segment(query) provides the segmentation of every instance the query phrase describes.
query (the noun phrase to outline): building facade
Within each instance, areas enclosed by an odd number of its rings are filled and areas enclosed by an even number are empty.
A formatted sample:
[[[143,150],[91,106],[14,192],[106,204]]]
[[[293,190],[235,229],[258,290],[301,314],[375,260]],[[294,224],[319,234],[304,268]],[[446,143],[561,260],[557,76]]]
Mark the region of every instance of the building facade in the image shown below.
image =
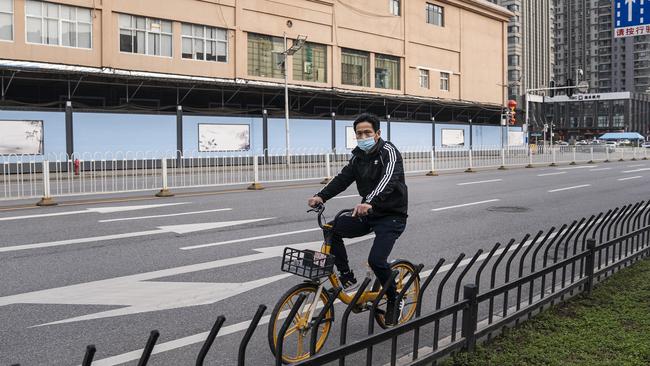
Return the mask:
[[[494,3],[502,6],[513,12],[514,16],[510,20],[508,27],[508,92],[509,98],[517,100],[523,106],[524,96],[527,89],[547,87],[553,78],[554,64],[554,10],[552,0],[490,0]]]
[[[558,84],[565,85],[568,79],[576,82],[576,78],[587,81],[590,87],[590,92],[606,93],[627,91],[635,93],[646,93],[650,91],[650,36],[647,35],[615,39],[613,22],[615,2],[608,0],[589,1],[585,0],[555,0],[556,58],[555,79]]]
[[[48,109],[64,111],[107,111],[182,114],[232,115],[280,117],[284,115],[284,66],[288,70],[289,110],[292,116],[304,118],[349,118],[362,111],[373,111],[385,120],[452,121],[497,124],[507,95],[504,85],[507,77],[507,23],[513,13],[484,0],[405,1],[399,0],[176,0],[106,1],[84,0],[0,0],[0,68],[2,83],[1,109]],[[295,45],[297,49],[285,58],[285,50]]]
[[[597,138],[606,132],[637,132],[644,136],[650,136],[650,95],[643,93],[619,92],[606,93],[582,94],[574,95],[570,98],[565,95],[560,95],[553,97],[545,97],[538,95],[530,95],[530,118],[532,126],[540,126],[554,124],[555,139],[568,141]],[[534,131],[542,131],[539,127]]]

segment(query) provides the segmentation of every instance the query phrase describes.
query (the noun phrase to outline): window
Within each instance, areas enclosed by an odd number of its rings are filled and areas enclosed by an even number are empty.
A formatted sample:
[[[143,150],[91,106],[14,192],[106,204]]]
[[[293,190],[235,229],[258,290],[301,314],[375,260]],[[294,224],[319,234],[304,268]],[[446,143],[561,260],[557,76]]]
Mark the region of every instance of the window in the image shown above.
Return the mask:
[[[430,85],[429,80],[429,70],[421,69],[419,69],[419,83],[421,88],[429,89]]]
[[[83,8],[31,0],[25,1],[26,23],[26,34],[27,42],[42,44],[72,47],[79,48],[92,48],[92,19],[90,9]]]
[[[314,43],[306,42],[303,47],[298,50],[293,56],[293,79],[305,81],[320,82],[324,83],[327,82],[327,46]]]
[[[377,54],[375,58],[375,88],[392,89],[400,89],[400,59],[397,57]]]
[[[13,0],[0,0],[0,40],[4,40],[13,41]]]
[[[517,66],[519,65],[520,57],[519,55],[509,55],[508,58],[508,65],[511,66]]]
[[[520,37],[516,36],[509,36],[508,39],[508,44],[519,44],[520,42]]]
[[[274,78],[283,78],[284,49],[284,42],[282,38],[258,34],[248,33],[248,74],[252,76],[256,76]]]
[[[182,23],[182,58],[198,60],[210,61],[227,62],[228,38],[227,39],[228,31],[224,29],[206,26]]]
[[[448,91],[450,90],[449,86],[449,82],[450,74],[445,72],[440,72],[440,90],[444,91]]]
[[[442,7],[428,3],[426,5],[426,21],[427,23],[443,27],[444,25],[444,11],[443,7]]]
[[[391,14],[396,16],[400,16],[401,14],[400,4],[401,0],[389,0],[390,2],[390,10]]]
[[[370,66],[369,61],[369,54],[365,52],[346,49],[342,49],[341,64],[342,84],[369,87],[369,70]]]
[[[122,52],[171,57],[172,55],[172,21],[121,14],[119,20],[120,30],[120,51]]]

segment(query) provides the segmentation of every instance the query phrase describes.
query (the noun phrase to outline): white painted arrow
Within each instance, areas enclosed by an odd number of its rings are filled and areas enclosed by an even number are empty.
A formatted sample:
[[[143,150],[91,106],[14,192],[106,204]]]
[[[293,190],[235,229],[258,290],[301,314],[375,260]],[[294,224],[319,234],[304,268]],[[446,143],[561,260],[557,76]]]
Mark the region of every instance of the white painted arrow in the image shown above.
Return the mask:
[[[170,233],[185,234],[189,233],[246,224],[274,219],[272,218],[262,218],[258,219],[231,221],[191,224],[167,226],[161,226],[154,230],[136,232],[101,236],[48,242],[10,246],[0,248],[0,253],[42,248],[87,243],[110,240],[147,236],[165,233]]]
[[[182,202],[178,203],[171,203],[147,205],[125,206],[103,207],[97,207],[74,211],[56,212],[43,214],[27,215],[20,216],[4,217],[0,218],[0,221],[6,221],[27,219],[49,217],[72,215],[90,213],[97,213],[104,214],[120,212],[126,212],[130,211],[151,209],[170,206],[187,204],[190,202]]]
[[[125,306],[121,308],[52,322],[42,325],[49,325],[96,319],[209,304],[214,303],[290,276],[288,273],[249,282],[238,283],[165,282],[152,280],[167,277],[229,266],[282,256],[285,245],[271,247],[254,249],[258,253],[254,254],[149,272],[50,289],[8,296],[0,297],[0,306],[22,303],[37,304],[51,304]],[[316,241],[289,245],[297,249],[319,249],[322,241]],[[373,238],[374,234],[347,240],[347,245],[358,243]]]
[[[633,4],[637,1],[635,0],[625,0],[625,1],[628,6],[628,20],[629,22],[633,21],[633,10],[634,6]]]

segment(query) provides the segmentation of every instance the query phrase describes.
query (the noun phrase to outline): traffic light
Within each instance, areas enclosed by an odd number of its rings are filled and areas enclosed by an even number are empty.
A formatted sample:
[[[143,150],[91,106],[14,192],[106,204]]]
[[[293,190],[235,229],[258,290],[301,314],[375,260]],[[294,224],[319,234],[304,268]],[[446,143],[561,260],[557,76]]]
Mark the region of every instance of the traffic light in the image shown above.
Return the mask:
[[[549,84],[551,89],[550,88],[549,94],[552,99],[555,95],[555,89],[552,89],[556,87],[556,84],[554,80],[551,80]]]
[[[567,79],[566,86],[567,87],[566,91],[566,95],[570,98],[571,98],[574,92],[573,84],[574,84],[573,80],[571,79]]]

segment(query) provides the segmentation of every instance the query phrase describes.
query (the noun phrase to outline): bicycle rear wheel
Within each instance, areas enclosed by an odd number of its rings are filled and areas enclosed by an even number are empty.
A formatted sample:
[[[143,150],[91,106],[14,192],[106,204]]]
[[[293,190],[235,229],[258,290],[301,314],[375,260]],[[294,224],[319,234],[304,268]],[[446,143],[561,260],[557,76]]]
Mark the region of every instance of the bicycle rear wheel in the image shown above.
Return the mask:
[[[410,320],[415,315],[417,301],[420,295],[420,280],[419,275],[417,276],[403,297],[404,303],[401,314],[398,320],[398,324],[402,324]],[[396,289],[399,294],[400,293],[415,271],[414,265],[408,261],[404,260],[397,260],[391,263],[391,270],[393,271],[397,270],[399,272],[396,278]],[[386,306],[385,296],[380,302],[378,306],[379,311],[375,313],[375,319],[379,326],[385,329],[387,328],[384,317]],[[373,291],[379,291],[382,285],[376,280],[373,285]]]
[[[269,345],[274,356],[276,355],[279,333],[286,317],[296,301],[298,297],[302,294],[307,296],[301,308],[296,314],[283,339],[283,353],[282,358],[284,363],[294,363],[309,358],[309,345],[312,328],[311,323],[312,319],[308,319],[311,310],[315,305],[314,316],[317,316],[322,308],[328,302],[328,297],[325,291],[321,292],[318,301],[314,301],[318,290],[318,286],[311,283],[302,283],[293,287],[282,296],[272,311],[268,329],[268,337]],[[326,314],[323,320],[318,326],[318,332],[316,346],[317,353],[324,345],[329,334],[334,316],[334,311],[332,306]]]

